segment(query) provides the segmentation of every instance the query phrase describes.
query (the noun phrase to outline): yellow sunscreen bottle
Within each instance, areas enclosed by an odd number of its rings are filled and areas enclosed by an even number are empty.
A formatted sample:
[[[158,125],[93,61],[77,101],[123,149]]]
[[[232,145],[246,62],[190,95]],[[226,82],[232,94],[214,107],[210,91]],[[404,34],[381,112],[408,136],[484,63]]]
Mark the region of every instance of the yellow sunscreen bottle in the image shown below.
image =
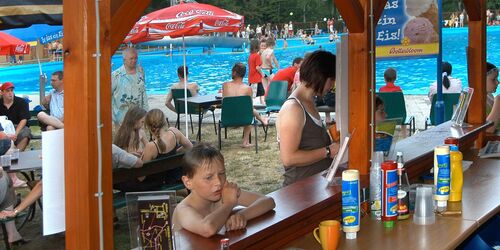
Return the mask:
[[[451,144],[450,149],[450,158],[451,178],[450,193],[449,198],[449,202],[457,202],[462,200],[463,177],[463,173],[462,164],[463,157],[457,146]]]

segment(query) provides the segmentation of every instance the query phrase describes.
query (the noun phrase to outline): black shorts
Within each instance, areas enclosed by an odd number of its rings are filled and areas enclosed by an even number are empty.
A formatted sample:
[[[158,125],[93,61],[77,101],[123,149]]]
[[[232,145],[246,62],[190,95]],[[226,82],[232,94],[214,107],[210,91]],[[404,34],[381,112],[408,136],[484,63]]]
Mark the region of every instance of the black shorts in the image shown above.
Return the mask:
[[[261,82],[258,83],[254,83],[250,85],[252,87],[253,97],[265,96],[265,91]]]

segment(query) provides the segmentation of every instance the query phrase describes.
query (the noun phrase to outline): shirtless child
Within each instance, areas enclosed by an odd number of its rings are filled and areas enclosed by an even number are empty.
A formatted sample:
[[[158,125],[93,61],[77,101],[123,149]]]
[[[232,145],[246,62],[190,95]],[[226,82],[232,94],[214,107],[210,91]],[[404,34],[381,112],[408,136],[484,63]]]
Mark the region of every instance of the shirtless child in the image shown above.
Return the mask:
[[[243,78],[246,73],[246,66],[242,63],[235,63],[232,69],[232,81],[227,82],[223,83],[222,90],[222,97],[237,96],[243,96],[247,95],[253,97],[252,91],[251,87],[243,83]],[[244,127],[243,142],[241,146],[245,148],[253,146],[249,143],[249,139],[251,130],[251,125]],[[258,112],[253,108],[253,113],[256,119],[260,121],[264,126],[268,125],[269,118],[260,116]]]
[[[185,229],[205,237],[210,237],[218,232],[225,226],[226,231],[243,229],[247,226],[247,221],[263,214],[273,209],[275,204],[272,198],[259,194],[246,191],[240,190],[236,184],[226,181],[226,176],[223,156],[218,150],[208,144],[200,143],[195,146],[185,154],[184,159],[185,163],[184,168],[184,173],[182,180],[184,184],[191,192],[184,200],[177,205],[173,213],[173,218],[174,230]],[[234,206],[244,206],[244,208],[232,214]]]

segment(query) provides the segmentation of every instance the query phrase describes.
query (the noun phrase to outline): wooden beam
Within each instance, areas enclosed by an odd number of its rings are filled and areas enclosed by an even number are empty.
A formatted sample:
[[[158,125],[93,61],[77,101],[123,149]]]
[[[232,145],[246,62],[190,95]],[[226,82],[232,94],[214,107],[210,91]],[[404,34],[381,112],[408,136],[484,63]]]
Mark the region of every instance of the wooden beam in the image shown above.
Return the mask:
[[[112,30],[111,37],[111,49],[113,53],[122,43],[125,37],[139,18],[144,14],[144,10],[150,5],[151,0],[143,0],[139,1],[133,0],[111,0],[111,26]]]
[[[387,0],[375,0],[373,1],[374,15],[374,22],[377,23],[381,16],[383,12],[385,6],[387,2]]]
[[[370,125],[371,111],[371,107],[374,105],[371,100],[370,91],[372,79],[371,58],[369,53],[371,40],[373,39],[369,16],[370,12],[370,0],[356,0],[354,1],[335,1],[337,8],[348,25],[349,31],[348,35],[349,61],[348,65],[349,71],[348,76],[349,80],[349,131],[357,130],[352,137],[350,148],[355,150],[350,150],[349,155],[349,168],[360,170],[360,174],[368,174],[372,150],[371,147],[371,139],[373,135],[373,129]],[[384,1],[377,1],[378,9],[382,4]]]
[[[110,40],[110,0],[99,0],[100,22],[95,20],[95,12],[96,8],[94,0],[81,0],[79,1],[64,1],[64,21],[65,29],[64,48],[65,100],[65,181],[66,213],[66,249],[99,249],[98,200],[96,196],[98,192],[97,150],[96,85],[96,24],[100,25],[101,64],[100,68],[101,92],[101,100],[102,133],[103,193],[104,217],[104,249],[114,249],[113,232],[111,153],[111,112],[110,63],[111,59]]]
[[[470,1],[464,0],[465,8],[471,8],[480,16],[479,20],[475,20],[469,19],[469,46],[467,47],[468,71],[468,86],[474,89],[474,93],[471,100],[469,110],[475,112],[467,112],[467,121],[470,123],[483,123],[486,119],[486,98],[487,94],[486,89],[486,42],[487,38],[486,33],[486,0],[478,0]],[[485,135],[484,132],[479,135],[476,146],[483,147]],[[469,14],[469,9],[466,10]]]
[[[464,6],[466,10],[469,19],[469,23],[471,21],[479,21],[484,20],[485,14],[485,10],[482,9],[486,6],[481,4],[482,0],[463,0]]]
[[[365,28],[365,24],[364,19],[365,21],[364,11],[362,6],[359,0],[336,0],[338,1],[333,1],[343,18],[350,33],[359,33],[363,32]],[[363,2],[366,0],[360,0]]]

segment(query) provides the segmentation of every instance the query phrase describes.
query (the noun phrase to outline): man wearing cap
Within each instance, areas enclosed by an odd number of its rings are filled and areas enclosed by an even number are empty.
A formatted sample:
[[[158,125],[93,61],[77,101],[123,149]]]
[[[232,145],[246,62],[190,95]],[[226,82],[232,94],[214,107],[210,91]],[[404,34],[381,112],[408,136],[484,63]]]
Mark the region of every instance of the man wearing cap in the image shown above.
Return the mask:
[[[0,116],[7,116],[10,121],[14,124],[16,130],[14,135],[9,135],[14,142],[16,146],[19,150],[24,151],[29,143],[31,132],[26,122],[30,119],[29,106],[28,104],[23,98],[15,96],[14,91],[14,87],[13,83],[9,82],[4,82],[0,87],[2,95],[0,102]]]
[[[64,101],[63,78],[63,71],[57,71],[52,74],[51,79],[51,84],[53,88],[49,95],[45,96],[41,103],[45,108],[49,108],[50,112],[50,115],[43,111],[38,113],[37,117],[40,122],[47,125],[47,130],[51,130],[60,129],[64,127]]]

